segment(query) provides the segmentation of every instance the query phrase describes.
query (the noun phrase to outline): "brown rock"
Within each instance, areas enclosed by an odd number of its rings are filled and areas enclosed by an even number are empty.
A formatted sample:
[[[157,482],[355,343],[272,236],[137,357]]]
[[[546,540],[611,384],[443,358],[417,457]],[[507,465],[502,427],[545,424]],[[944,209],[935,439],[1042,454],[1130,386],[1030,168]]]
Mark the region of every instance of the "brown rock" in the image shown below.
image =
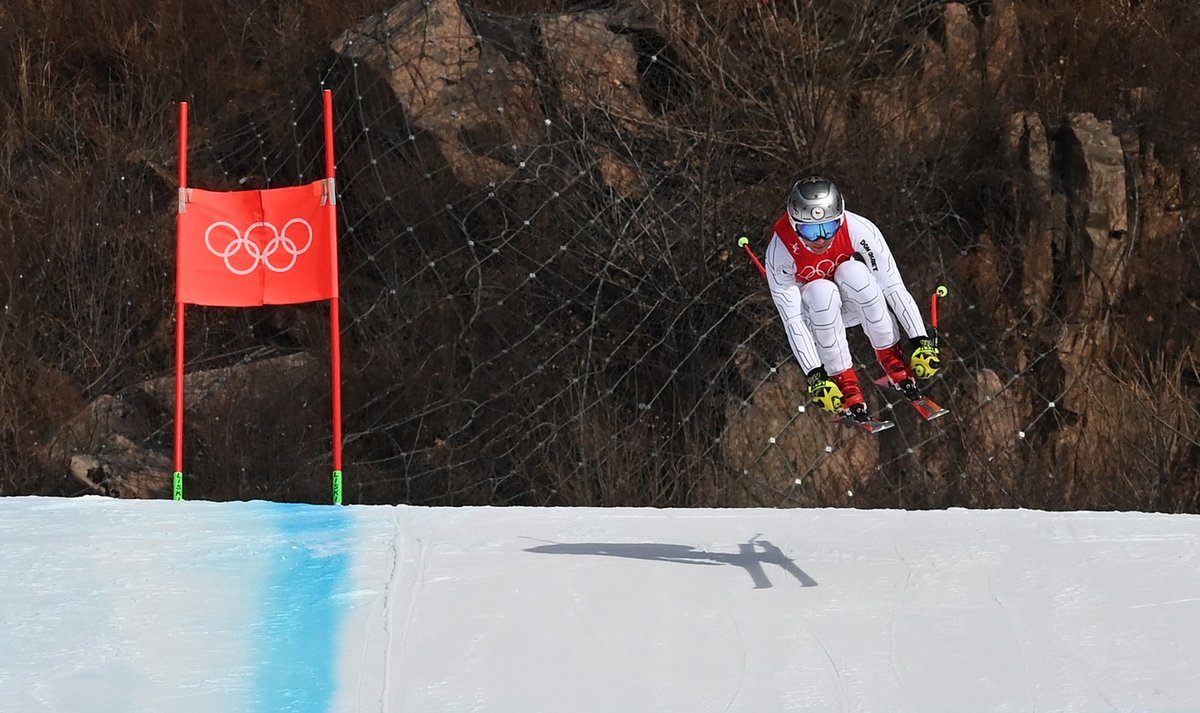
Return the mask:
[[[385,13],[374,15],[332,41],[332,49],[345,57],[367,62],[385,77],[412,123],[435,136],[457,179],[475,187],[502,180],[518,169],[495,158],[474,153],[463,139],[463,131],[489,130],[503,136],[502,143],[530,144],[539,141],[545,126],[532,75],[525,65],[510,61],[496,48],[475,33],[464,14],[458,0],[406,0]]]
[[[125,437],[115,433],[105,436],[97,454],[76,454],[71,457],[68,468],[72,475],[96,494],[122,498],[160,498],[168,496],[171,492],[173,468],[170,457],[163,453],[141,447]]]
[[[1099,120],[1089,112],[1067,116],[1059,142],[1059,149],[1063,154],[1063,181],[1069,201],[1069,213],[1082,244],[1074,248],[1071,255],[1071,274],[1082,286],[1071,320],[1090,321],[1101,318],[1104,309],[1118,302],[1124,291],[1123,274],[1128,243],[1124,240],[1129,227],[1124,153],[1110,122]]]
[[[631,41],[625,36],[617,34],[608,29],[608,16],[598,13],[547,16],[538,22],[548,64],[564,101],[579,111],[597,110],[613,114],[625,130],[640,132],[652,118],[652,114],[641,95],[637,56]]]
[[[71,474],[94,493],[119,497],[162,497],[170,492],[172,465],[168,455],[142,445],[153,433],[153,424],[158,420],[157,407],[143,394],[135,390],[121,395],[102,395],[78,413],[62,427],[39,454],[39,460],[48,471],[66,467]]]
[[[984,80],[989,89],[996,95],[1001,96],[1006,95],[1010,87],[1015,85],[1015,75],[1019,72],[1022,53],[1019,22],[1013,0],[996,0],[993,4],[993,9],[984,26],[982,41],[982,51],[984,58]]]
[[[302,352],[281,357],[266,359],[221,368],[185,373],[184,381],[185,416],[202,415],[204,411],[223,408],[225,403],[242,393],[264,384],[270,384],[272,393],[288,393],[313,377],[317,370],[323,368],[316,358],[309,354]],[[175,378],[170,376],[143,382],[138,388],[157,401],[160,408],[172,413],[174,408]]]

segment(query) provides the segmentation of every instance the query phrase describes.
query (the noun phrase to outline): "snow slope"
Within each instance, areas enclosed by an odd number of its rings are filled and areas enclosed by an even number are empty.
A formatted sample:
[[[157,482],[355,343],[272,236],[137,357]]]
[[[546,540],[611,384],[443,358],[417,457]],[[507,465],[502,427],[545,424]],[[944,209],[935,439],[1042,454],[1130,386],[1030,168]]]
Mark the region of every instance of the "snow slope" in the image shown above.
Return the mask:
[[[1200,516],[1012,511],[698,510],[346,507],[270,504],[7,498],[0,500],[0,706],[2,712],[336,712],[829,711],[1200,711]]]

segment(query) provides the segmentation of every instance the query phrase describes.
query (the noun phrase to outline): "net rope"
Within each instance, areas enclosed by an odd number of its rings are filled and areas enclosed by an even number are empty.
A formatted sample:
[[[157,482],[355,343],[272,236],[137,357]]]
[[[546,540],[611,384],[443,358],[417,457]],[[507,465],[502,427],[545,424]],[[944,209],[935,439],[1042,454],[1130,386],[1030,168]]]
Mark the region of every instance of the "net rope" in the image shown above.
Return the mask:
[[[1018,222],[993,216],[1018,213],[1009,183],[968,143],[978,128],[946,129],[912,149],[878,136],[889,124],[864,120],[807,73],[810,57],[836,54],[863,97],[918,69],[917,37],[929,32],[943,3],[889,2],[849,23],[849,30],[787,60],[743,53],[790,27],[827,21],[784,3],[756,5],[739,31],[704,13],[674,29],[583,3],[559,12],[498,12],[485,3],[460,3],[465,37],[431,21],[429,3],[408,3],[357,22],[356,48],[344,41],[321,63],[315,82],[252,117],[209,123],[190,148],[199,188],[284,187],[316,179],[323,173],[320,90],[331,89],[335,97],[345,396],[346,501],[458,504],[713,506],[842,505],[1153,506],[1157,472],[1181,472],[1196,453],[1195,412],[1170,413],[1129,436],[1128,488],[1060,472],[1061,444],[1089,444],[1070,433],[1087,427],[1072,407],[1097,387],[1089,380],[1063,377],[1061,342],[1035,335],[1063,327],[1020,300],[1020,270],[997,269],[995,296],[966,279],[974,256],[1024,239]],[[810,406],[765,283],[735,243],[743,233],[760,257],[792,180],[822,172],[842,183],[850,208],[879,223],[928,322],[930,292],[942,283],[951,290],[941,305],[942,373],[925,388],[952,413],[927,424],[893,392],[867,391],[871,411],[897,424],[876,437],[842,426]],[[189,329],[190,371],[322,350],[320,305],[233,311],[198,309]],[[301,464],[268,495],[305,481],[323,482],[329,449],[315,395],[314,416],[290,442],[258,441],[259,464],[295,451]],[[863,385],[882,374],[861,331],[850,328],[851,347]],[[218,470],[211,439],[194,455],[199,472]],[[572,60],[563,60],[562,37],[579,42]],[[1121,356],[1096,368],[1110,375]],[[620,71],[636,67],[636,87]],[[1002,321],[990,307],[1007,303]]]

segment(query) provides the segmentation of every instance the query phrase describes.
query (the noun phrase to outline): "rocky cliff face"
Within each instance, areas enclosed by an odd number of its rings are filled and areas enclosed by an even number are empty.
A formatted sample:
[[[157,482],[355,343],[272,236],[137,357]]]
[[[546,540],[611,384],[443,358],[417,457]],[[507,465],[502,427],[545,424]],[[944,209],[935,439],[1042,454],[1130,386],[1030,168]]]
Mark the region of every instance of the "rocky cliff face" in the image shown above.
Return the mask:
[[[1168,18],[1165,2],[1141,9],[1140,26],[1116,8],[1078,17],[1074,33],[1054,34],[1051,9],[1011,0],[982,3],[902,3],[860,11],[784,3],[630,0],[565,11],[560,3],[406,0],[334,31],[318,73],[338,97],[347,322],[349,391],[364,501],[603,503],[1197,508],[1200,495],[1194,355],[1200,346],[1196,208],[1200,203],[1200,133],[1171,128],[1168,71],[1188,63],[1169,59],[1187,48],[1165,29],[1156,51],[1131,29]],[[869,439],[799,410],[804,386],[756,273],[730,245],[744,231],[760,250],[791,180],[822,171],[842,182],[853,208],[881,224],[918,299],[940,282],[951,286],[941,323],[946,369],[932,390],[954,413],[935,424],[918,424],[903,410],[891,435]],[[65,468],[90,490],[142,496],[160,494],[169,480],[161,436],[168,418],[163,381],[127,383],[121,397],[75,394],[80,413],[40,441],[40,468]],[[323,376],[310,316],[280,326],[299,352],[283,361],[229,365],[192,383],[282,384],[317,401]],[[262,154],[293,162],[291,127],[310,116],[264,104]],[[321,473],[316,435],[303,435],[296,467]],[[214,423],[222,399],[197,399],[196,423]],[[1103,59],[1114,43],[1123,43],[1133,70]],[[299,435],[321,430],[319,417],[290,426]],[[199,450],[214,453],[221,440],[213,430]],[[1074,88],[1100,85],[1091,103]],[[851,339],[865,362],[865,341]]]

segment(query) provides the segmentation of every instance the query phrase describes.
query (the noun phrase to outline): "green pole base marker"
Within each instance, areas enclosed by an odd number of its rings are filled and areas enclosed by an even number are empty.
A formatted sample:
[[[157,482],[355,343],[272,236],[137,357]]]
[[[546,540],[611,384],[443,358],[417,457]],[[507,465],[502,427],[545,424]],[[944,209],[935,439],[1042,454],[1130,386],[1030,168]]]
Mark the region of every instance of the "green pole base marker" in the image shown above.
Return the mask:
[[[178,501],[183,500],[183,473],[179,471],[175,471],[173,474],[173,500]]]
[[[332,472],[333,478],[333,503],[336,505],[341,505],[343,492],[342,481],[343,474],[341,470],[335,470]]]

